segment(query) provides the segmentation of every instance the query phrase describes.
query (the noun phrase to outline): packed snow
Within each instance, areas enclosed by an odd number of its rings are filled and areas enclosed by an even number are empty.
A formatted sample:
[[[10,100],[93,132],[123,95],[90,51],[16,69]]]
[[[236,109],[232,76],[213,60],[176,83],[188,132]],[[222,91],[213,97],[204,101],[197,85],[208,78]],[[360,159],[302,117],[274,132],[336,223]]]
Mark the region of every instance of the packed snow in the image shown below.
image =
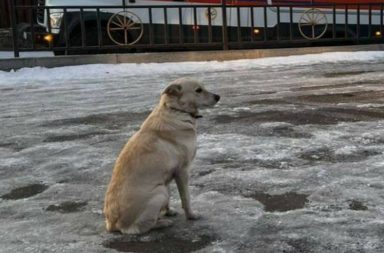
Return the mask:
[[[28,58],[35,57],[33,58],[44,57],[52,57],[54,56],[53,52],[49,51],[39,51],[37,52],[21,52],[19,53],[19,57],[24,58]],[[15,58],[14,56],[14,52],[12,51],[0,51],[0,59],[6,59]]]
[[[36,67],[0,73],[0,246],[0,252],[265,252],[384,252],[384,52],[348,52],[221,62],[196,62],[149,64],[89,65],[48,69]],[[104,195],[116,157],[127,140],[137,129],[159,99],[159,94],[169,82],[180,77],[198,78],[206,84],[206,88],[221,95],[222,99],[216,107],[202,112],[204,117],[199,120],[198,152],[191,171],[192,206],[203,218],[196,221],[185,221],[176,187],[172,184],[172,205],[179,213],[173,227],[153,231],[141,236],[128,236],[107,233],[104,228],[102,209]]]

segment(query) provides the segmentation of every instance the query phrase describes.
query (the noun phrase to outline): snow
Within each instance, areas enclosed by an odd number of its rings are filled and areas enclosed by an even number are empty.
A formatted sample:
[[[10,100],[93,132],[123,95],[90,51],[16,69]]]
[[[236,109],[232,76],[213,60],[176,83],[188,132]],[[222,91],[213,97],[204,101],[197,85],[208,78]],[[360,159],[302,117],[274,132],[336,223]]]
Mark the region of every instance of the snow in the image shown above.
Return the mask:
[[[41,51],[39,52],[20,52],[20,57],[22,58],[39,57],[52,57],[54,56],[53,52],[47,51]],[[7,59],[14,58],[14,52],[12,51],[0,51],[0,59]]]
[[[220,62],[196,62],[148,64],[89,65],[48,69],[44,68],[27,68],[10,72],[0,72],[0,197],[0,252],[115,252],[129,248],[139,252],[181,252],[180,247],[186,251],[211,252],[383,252],[384,188],[384,52],[349,52]],[[157,102],[159,94],[169,81],[182,76],[196,77],[206,83],[207,88],[221,95],[222,99],[217,107],[201,112],[204,116],[199,122],[198,151],[191,173],[192,207],[203,216],[200,221],[184,221],[176,186],[172,185],[172,205],[179,213],[172,228],[151,232],[140,237],[130,237],[105,233],[102,211],[103,199],[115,158],[122,147]],[[46,186],[43,191],[28,197],[11,199],[12,190],[37,184]]]
[[[99,64],[54,68],[50,69],[38,67],[32,68],[25,68],[17,71],[17,74],[6,72],[0,72],[0,79],[7,78],[14,82],[25,82],[30,76],[34,76],[34,80],[51,82],[57,80],[67,80],[71,81],[90,78],[98,79],[107,78],[125,78],[140,75],[151,75],[155,74],[162,75],[172,75],[177,68],[178,74],[187,74],[207,72],[244,71],[251,70],[255,68],[276,68],[293,65],[305,67],[308,64],[321,64],[342,62],[346,64],[350,62],[360,62],[380,60],[384,57],[384,52],[378,51],[370,52],[357,52],[352,54],[348,52],[329,53],[315,54],[303,56],[294,56],[265,58],[254,60],[238,60],[223,62],[209,61],[211,62],[194,62],[172,63],[157,63],[135,64],[125,64],[113,65]],[[289,75],[284,78],[290,78]]]

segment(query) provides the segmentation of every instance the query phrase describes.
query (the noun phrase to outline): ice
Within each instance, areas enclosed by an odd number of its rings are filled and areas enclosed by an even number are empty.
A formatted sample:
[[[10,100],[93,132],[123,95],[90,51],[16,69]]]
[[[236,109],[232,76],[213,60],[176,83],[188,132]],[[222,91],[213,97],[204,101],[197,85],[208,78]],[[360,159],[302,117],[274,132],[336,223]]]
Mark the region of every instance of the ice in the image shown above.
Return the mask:
[[[336,53],[221,62],[193,62],[153,64],[90,65],[49,69],[36,67],[0,73],[0,242],[0,252],[115,252],[120,251],[157,252],[277,252],[383,252],[384,188],[384,52],[355,52],[351,53]],[[105,232],[102,211],[104,195],[115,159],[128,138],[134,133],[158,101],[159,95],[169,81],[185,76],[196,77],[206,83],[207,88],[223,96],[218,106],[201,112],[204,117],[199,120],[198,151],[191,170],[192,208],[203,217],[196,221],[185,221],[176,187],[172,184],[171,204],[180,214],[175,218],[173,227],[133,238]]]

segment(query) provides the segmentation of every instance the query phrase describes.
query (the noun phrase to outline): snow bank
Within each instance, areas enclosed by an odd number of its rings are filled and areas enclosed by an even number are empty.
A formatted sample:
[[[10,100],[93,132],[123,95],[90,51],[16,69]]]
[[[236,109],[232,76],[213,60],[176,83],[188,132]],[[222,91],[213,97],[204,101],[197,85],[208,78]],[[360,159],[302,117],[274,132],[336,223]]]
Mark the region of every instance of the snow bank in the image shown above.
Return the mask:
[[[212,61],[208,62],[155,63],[137,64],[122,64],[114,65],[100,64],[65,67],[61,67],[49,69],[38,67],[21,69],[17,71],[8,72],[0,71],[0,85],[13,83],[14,84],[29,82],[32,80],[50,82],[53,86],[56,80],[62,80],[73,81],[87,79],[122,78],[130,78],[136,76],[175,74],[175,70],[179,74],[184,74],[225,71],[248,70],[256,68],[267,68],[282,67],[292,65],[298,66],[312,64],[341,63],[376,61],[384,60],[384,52],[380,51],[374,51],[368,52],[364,51],[362,52],[344,52],[332,53],[312,54],[299,56],[279,57],[275,57],[250,60],[240,60],[221,62]]]

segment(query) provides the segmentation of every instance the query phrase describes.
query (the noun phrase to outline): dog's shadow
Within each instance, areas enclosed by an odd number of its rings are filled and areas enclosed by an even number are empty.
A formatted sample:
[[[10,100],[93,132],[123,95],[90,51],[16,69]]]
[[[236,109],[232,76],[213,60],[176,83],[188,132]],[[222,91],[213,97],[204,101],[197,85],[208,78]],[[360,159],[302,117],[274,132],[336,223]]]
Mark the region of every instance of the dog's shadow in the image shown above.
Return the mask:
[[[173,226],[166,228],[152,230],[142,235],[124,235],[119,233],[115,233],[112,239],[106,240],[103,244],[104,247],[114,249],[121,252],[146,252],[169,253],[180,253],[197,251],[206,247],[218,240],[217,236],[213,234],[212,229],[205,226],[197,225],[196,222],[185,221],[183,215],[179,215],[172,219],[176,221]]]

